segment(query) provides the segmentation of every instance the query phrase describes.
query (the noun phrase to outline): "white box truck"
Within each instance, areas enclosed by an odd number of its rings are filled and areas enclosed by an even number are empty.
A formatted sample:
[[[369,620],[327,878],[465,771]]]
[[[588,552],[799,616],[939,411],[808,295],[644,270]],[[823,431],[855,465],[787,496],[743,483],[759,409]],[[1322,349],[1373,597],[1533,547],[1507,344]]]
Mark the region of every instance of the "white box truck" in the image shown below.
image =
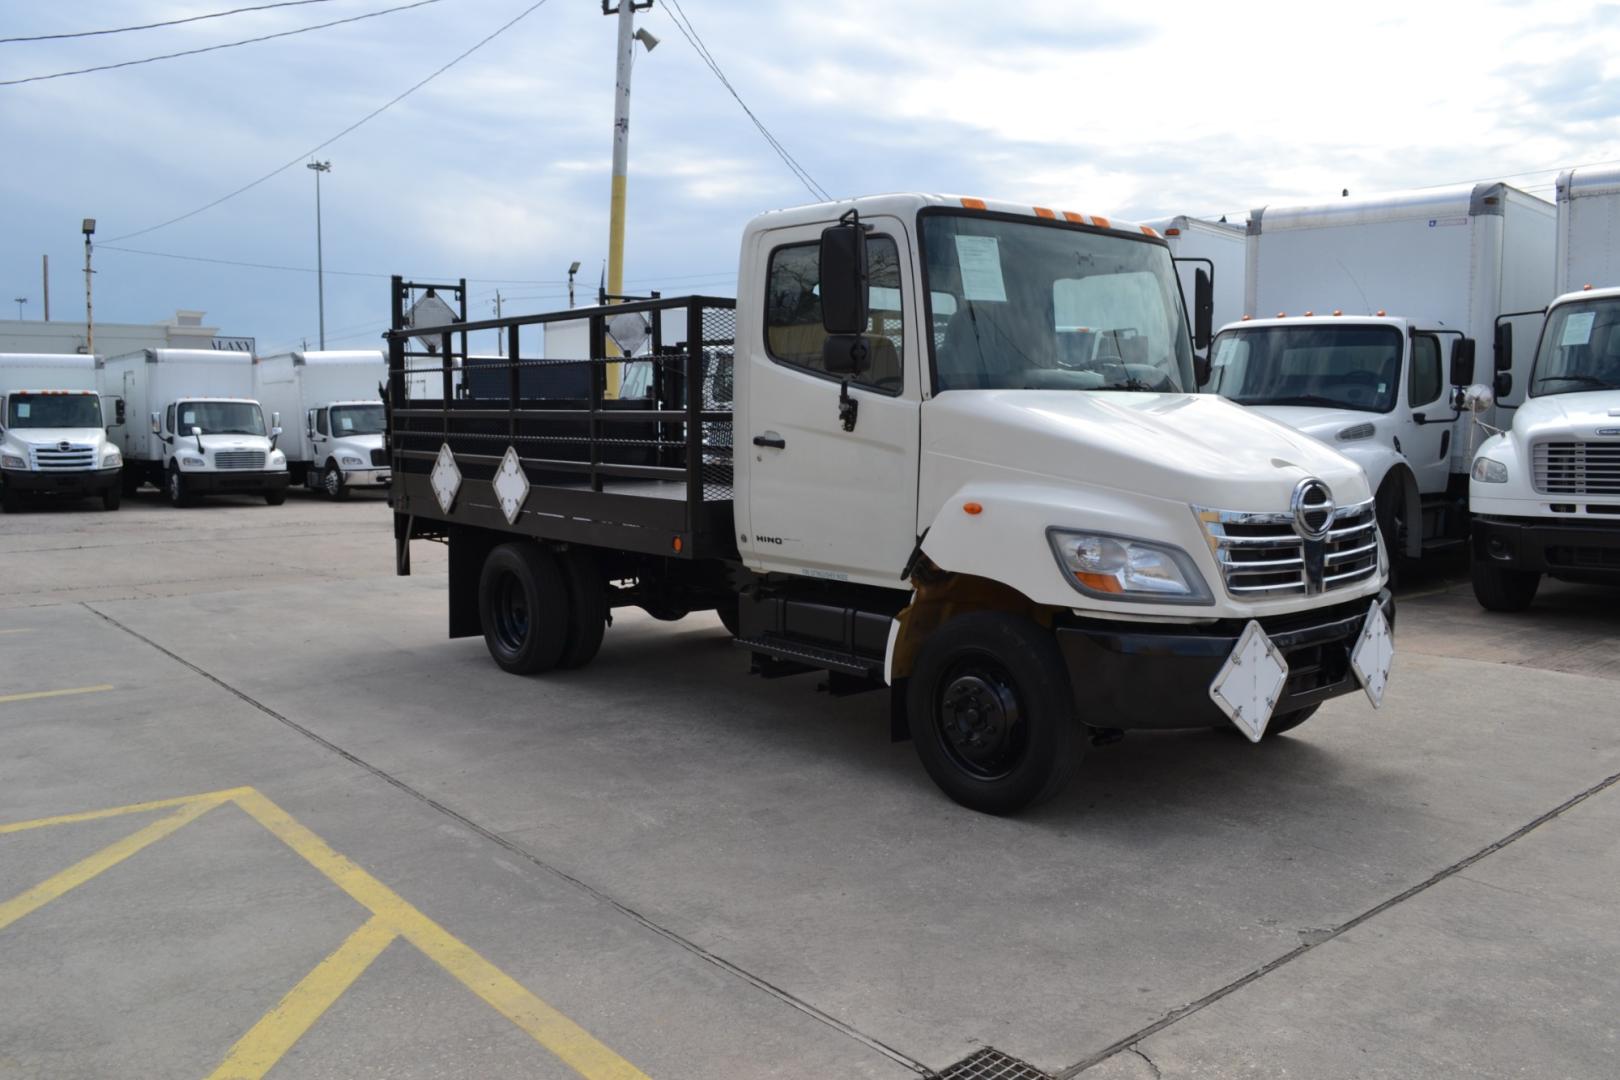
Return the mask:
[[[1253,741],[1304,723],[1326,699],[1364,690],[1377,703],[1390,667],[1392,604],[1366,476],[1354,462],[1322,443],[1196,388],[1209,318],[1189,322],[1166,243],[1155,231],[1122,221],[1011,202],[904,193],[800,207],[756,216],[742,231],[738,298],[676,297],[435,328],[451,339],[494,328],[510,335],[504,396],[413,403],[403,370],[418,360],[403,301],[430,285],[393,280],[389,407],[397,568],[407,574],[413,538],[447,542],[449,635],[482,635],[495,663],[513,674],[584,665],[598,652],[611,608],[637,605],[661,620],[714,609],[765,677],[821,672],[831,693],[885,692],[893,738],[912,738],[924,768],[951,798],[985,812],[1010,813],[1059,791],[1086,742],[1108,742],[1124,730],[1234,726]],[[521,372],[536,364],[539,326],[588,319],[585,400],[521,398]],[[661,328],[647,397],[611,398],[606,332],[607,320],[639,311]],[[1194,308],[1207,311],[1208,285],[1199,284]]]
[[[1543,575],[1573,581],[1620,585],[1620,167],[1569,170],[1558,179],[1558,280],[1566,290],[1549,306],[1529,372],[1526,398],[1513,419],[1511,429],[1484,440],[1473,463],[1469,494],[1474,511],[1472,578],[1475,595],[1485,609],[1519,611],[1531,604]],[[1515,330],[1506,319],[1498,328],[1497,367],[1512,370]]]
[[[1375,492],[1384,541],[1396,554],[1416,559],[1426,551],[1468,542],[1468,472],[1478,440],[1471,415],[1461,409],[1460,386],[1472,381],[1476,342],[1491,342],[1498,315],[1542,307],[1550,297],[1556,225],[1553,205],[1504,184],[1491,183],[1295,207],[1266,207],[1252,211],[1247,238],[1246,305],[1253,317],[1222,327],[1212,351],[1210,389],[1322,440],[1363,465]],[[1506,372],[1499,385],[1498,401],[1512,389]]]
[[[133,492],[143,481],[153,484],[178,507],[204,494],[262,494],[269,505],[284,503],[289,480],[284,454],[275,445],[281,431],[278,416],[267,422],[259,402],[253,398],[252,355],[231,350],[145,349],[106,360],[101,369],[103,393],[124,399],[128,421],[121,430],[125,492]]]
[[[1213,276],[1213,325],[1218,327],[1239,319],[1245,312],[1246,234],[1244,225],[1181,215],[1147,223],[1163,235],[1177,264],[1184,296],[1190,298],[1195,295],[1194,276],[1199,263],[1208,264]]]
[[[352,489],[384,489],[391,477],[383,442],[384,424],[381,391],[389,376],[383,350],[291,351],[257,358],[253,366],[255,394],[264,409],[287,418],[290,430],[277,445],[286,456],[291,482],[321,490],[334,499],[346,498]]]
[[[106,510],[118,510],[122,493],[120,449],[108,438],[108,429],[123,422],[122,400],[102,401],[98,392],[97,359],[89,356],[41,354],[0,354],[0,503],[8,514],[21,510],[25,499],[32,496],[98,497]]]

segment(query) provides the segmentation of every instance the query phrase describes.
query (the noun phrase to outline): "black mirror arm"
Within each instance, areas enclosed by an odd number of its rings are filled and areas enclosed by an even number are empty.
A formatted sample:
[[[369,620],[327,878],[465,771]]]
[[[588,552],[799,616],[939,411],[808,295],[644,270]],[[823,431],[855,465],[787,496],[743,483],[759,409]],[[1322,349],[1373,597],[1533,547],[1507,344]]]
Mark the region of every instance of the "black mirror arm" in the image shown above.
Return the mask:
[[[845,379],[841,383],[839,401],[839,418],[843,428],[847,433],[854,430],[857,422],[859,402],[849,394],[849,380]]]

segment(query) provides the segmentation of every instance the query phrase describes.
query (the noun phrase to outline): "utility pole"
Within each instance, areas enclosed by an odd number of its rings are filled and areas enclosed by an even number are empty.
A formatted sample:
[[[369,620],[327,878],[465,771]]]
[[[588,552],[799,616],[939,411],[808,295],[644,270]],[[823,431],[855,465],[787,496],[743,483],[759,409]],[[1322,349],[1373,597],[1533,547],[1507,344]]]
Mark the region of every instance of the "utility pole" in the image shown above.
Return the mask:
[[[493,302],[492,301],[496,319],[499,320],[502,316],[502,298],[499,290],[497,288]],[[499,329],[497,329],[497,354],[504,357],[504,333]]]
[[[573,309],[575,305],[575,293],[574,289],[575,277],[581,265],[580,261],[576,260],[571,263],[568,272],[568,276],[567,280],[568,290],[568,305],[569,309]]]
[[[617,51],[614,132],[610,202],[610,236],[606,291],[613,296],[623,295],[624,277],[624,241],[627,175],[630,93],[635,41],[640,40],[649,52],[657,45],[658,39],[644,30],[636,31],[633,25],[633,12],[650,10],[653,0],[620,0],[616,8],[610,6],[610,0],[602,0],[603,15],[617,15]],[[617,398],[620,376],[617,364],[607,367],[606,397]],[[611,341],[607,343],[609,355],[616,356],[618,351]]]
[[[321,211],[321,174],[331,170],[331,162],[314,161],[306,164],[307,168],[315,172],[316,188],[317,252],[317,275],[320,349],[324,350],[326,346],[324,323],[324,280]]]
[[[23,308],[29,298],[23,297],[17,297],[13,300],[18,306],[18,321],[23,321]]]
[[[82,230],[85,240],[85,278],[86,298],[87,352],[91,357],[95,355],[93,331],[92,280],[92,239],[96,226],[96,220],[88,218],[82,221]]]
[[[42,259],[43,315],[44,322],[50,322],[49,271],[48,254],[43,254]]]

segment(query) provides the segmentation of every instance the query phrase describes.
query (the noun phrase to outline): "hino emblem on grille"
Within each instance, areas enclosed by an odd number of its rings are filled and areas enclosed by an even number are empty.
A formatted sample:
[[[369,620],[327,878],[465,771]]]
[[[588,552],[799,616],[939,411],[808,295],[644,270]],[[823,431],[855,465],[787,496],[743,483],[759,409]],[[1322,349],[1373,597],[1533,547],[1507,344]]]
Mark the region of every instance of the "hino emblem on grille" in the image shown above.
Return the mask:
[[[59,451],[66,452],[72,449],[72,443],[65,441],[57,443],[57,448]]]
[[[1291,502],[1295,530],[1302,539],[1309,541],[1322,541],[1327,537],[1333,522],[1335,506],[1331,490],[1320,479],[1310,478],[1303,481],[1295,488]]]

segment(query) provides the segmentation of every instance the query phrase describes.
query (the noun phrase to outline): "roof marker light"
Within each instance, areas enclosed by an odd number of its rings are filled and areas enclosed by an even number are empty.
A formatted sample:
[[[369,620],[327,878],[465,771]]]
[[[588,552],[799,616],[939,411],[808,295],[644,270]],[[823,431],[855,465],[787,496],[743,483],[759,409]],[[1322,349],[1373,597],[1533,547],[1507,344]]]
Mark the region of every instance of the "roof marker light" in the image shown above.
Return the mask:
[[[1037,217],[1045,219],[1054,219],[1055,215],[1054,211],[1048,208],[1036,206],[1032,208]]]
[[[1096,215],[1091,215],[1090,220],[1091,224],[1100,228],[1111,228],[1109,219]]]
[[[1278,312],[1275,318],[1287,318],[1287,313],[1285,312]]]
[[[1071,223],[1083,224],[1084,220],[1082,215],[1068,211],[1063,211],[1062,216],[1065,220]]]
[[[1314,310],[1306,310],[1303,315],[1307,317],[1312,317],[1314,314]]]
[[[1332,313],[1333,316],[1342,316],[1342,309],[1334,309]]]
[[[983,199],[968,197],[963,197],[959,200],[964,208],[972,210],[986,210],[986,204]]]
[[[1240,321],[1249,321],[1253,318],[1250,314],[1245,314],[1240,317]]]
[[[1386,313],[1385,309],[1379,309],[1375,312],[1377,317],[1385,317]]]
[[[1583,286],[1583,291],[1590,291],[1593,287],[1591,283],[1588,283]]]
[[[1163,231],[1163,235],[1167,237],[1179,236],[1181,232],[1180,228],[1170,227],[1172,228],[1167,228]]]

